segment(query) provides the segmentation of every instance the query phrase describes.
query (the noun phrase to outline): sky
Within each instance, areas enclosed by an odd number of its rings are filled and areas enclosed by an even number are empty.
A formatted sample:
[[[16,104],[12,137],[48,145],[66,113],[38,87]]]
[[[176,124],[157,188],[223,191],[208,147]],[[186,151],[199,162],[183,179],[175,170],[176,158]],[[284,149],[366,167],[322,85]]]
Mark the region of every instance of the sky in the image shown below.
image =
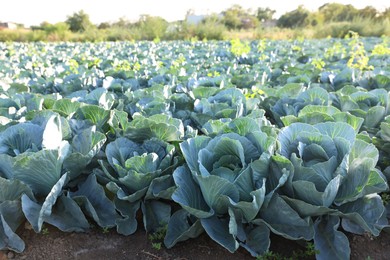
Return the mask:
[[[296,9],[299,5],[303,5],[311,11],[315,11],[319,7],[328,2],[336,2],[344,4],[351,4],[358,8],[363,8],[370,5],[381,11],[390,6],[390,0],[338,0],[334,1],[312,0],[301,0],[297,1],[281,0],[274,0],[270,1],[260,0],[157,0],[63,0],[3,0],[1,4],[0,13],[0,21],[5,22],[10,22],[21,23],[26,26],[37,25],[44,21],[51,23],[61,22],[65,21],[67,17],[78,11],[83,10],[90,16],[90,20],[95,24],[103,22],[114,22],[122,18],[132,21],[137,20],[141,14],[149,14],[155,16],[160,16],[168,21],[183,20],[187,11],[193,9],[196,14],[203,14],[218,13],[230,7],[235,4],[238,4],[246,9],[251,8],[255,10],[259,7],[268,7],[277,11],[275,16],[276,18],[285,13]]]

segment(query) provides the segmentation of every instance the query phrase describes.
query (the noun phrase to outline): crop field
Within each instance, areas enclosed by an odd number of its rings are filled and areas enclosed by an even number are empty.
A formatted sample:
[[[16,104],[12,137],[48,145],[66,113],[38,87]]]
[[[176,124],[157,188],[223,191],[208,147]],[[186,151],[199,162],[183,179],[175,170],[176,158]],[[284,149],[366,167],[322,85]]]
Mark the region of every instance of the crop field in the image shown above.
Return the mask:
[[[390,57],[389,38],[362,38],[351,31],[350,38],[340,39],[273,41],[265,40],[247,42],[239,41],[106,42],[100,43],[0,43],[0,249],[23,252],[26,246],[18,234],[18,228],[28,222],[36,233],[44,231],[43,225],[51,225],[65,232],[84,232],[94,226],[128,236],[142,228],[161,242],[155,245],[170,248],[183,241],[193,239],[204,233],[221,246],[234,254],[241,246],[255,258],[268,253],[271,234],[291,240],[302,240],[312,243],[316,259],[350,259],[348,233],[369,234],[374,237],[389,230],[388,218],[390,214],[388,183],[390,179]]]

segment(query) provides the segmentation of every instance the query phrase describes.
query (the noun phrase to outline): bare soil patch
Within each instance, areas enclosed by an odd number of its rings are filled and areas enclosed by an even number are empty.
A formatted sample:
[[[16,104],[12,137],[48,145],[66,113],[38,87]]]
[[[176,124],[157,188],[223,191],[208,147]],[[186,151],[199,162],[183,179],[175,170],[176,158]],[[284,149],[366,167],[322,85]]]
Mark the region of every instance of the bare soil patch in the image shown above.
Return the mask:
[[[95,260],[106,259],[130,259],[159,260],[171,259],[174,260],[188,260],[193,259],[212,260],[216,259],[233,260],[238,260],[253,259],[248,252],[241,248],[236,253],[232,254],[213,241],[205,234],[195,239],[185,241],[178,244],[173,249],[167,249],[162,245],[161,249],[154,248],[151,241],[146,233],[141,229],[131,236],[123,236],[116,233],[115,229],[107,231],[101,229],[95,228],[85,233],[69,233],[63,232],[49,225],[45,225],[44,232],[38,234],[28,228],[19,231],[20,236],[26,242],[26,248],[24,252],[20,254],[8,251],[0,251],[0,260],[17,259],[37,259],[54,260],[83,259],[87,260],[91,259]],[[351,259],[365,260],[369,259],[381,260],[389,259],[390,255],[390,234],[383,231],[379,237],[372,237],[368,235],[356,235],[348,234],[351,246]],[[291,257],[294,251],[303,250],[305,248],[293,241],[287,240],[280,237],[272,236],[271,251],[278,253],[286,257]]]

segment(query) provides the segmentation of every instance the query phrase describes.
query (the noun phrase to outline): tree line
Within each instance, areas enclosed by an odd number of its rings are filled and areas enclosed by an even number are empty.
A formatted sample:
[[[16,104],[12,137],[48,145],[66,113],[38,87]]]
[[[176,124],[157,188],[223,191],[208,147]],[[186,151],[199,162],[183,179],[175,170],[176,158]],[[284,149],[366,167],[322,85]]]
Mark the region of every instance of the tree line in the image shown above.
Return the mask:
[[[123,18],[113,22],[104,22],[96,25],[92,23],[87,13],[82,10],[69,15],[65,21],[54,24],[43,22],[38,26],[31,26],[31,31],[25,40],[29,41],[44,40],[54,41],[59,40],[88,41],[146,40],[152,40],[205,39],[225,39],[230,37],[243,35],[254,38],[261,38],[273,33],[278,32],[289,37],[289,33],[296,37],[304,28],[309,32],[306,36],[320,38],[329,36],[334,37],[343,37],[351,30],[356,31],[363,36],[375,36],[390,35],[390,8],[380,11],[371,6],[359,9],[353,6],[336,3],[327,3],[320,7],[314,12],[310,11],[303,6],[298,6],[295,10],[285,13],[277,19],[274,18],[276,11],[272,9],[260,7],[255,10],[245,9],[239,5],[234,5],[219,14],[206,15],[199,23],[190,23],[189,18],[194,14],[188,10],[185,20],[170,23],[158,16],[142,15],[135,23]],[[17,39],[3,39],[12,36],[11,32],[0,32],[0,41]],[[252,34],[246,34],[242,32],[252,32]]]

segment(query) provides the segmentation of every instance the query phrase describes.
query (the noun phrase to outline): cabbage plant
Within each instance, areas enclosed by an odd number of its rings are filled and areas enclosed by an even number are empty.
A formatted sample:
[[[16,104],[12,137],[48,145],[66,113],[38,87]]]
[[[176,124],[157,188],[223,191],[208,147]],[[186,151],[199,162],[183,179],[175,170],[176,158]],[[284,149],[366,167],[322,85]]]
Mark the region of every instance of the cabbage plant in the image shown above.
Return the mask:
[[[277,125],[281,127],[285,125],[284,117],[289,116],[298,116],[299,112],[304,108],[309,105],[327,106],[329,102],[329,95],[327,91],[319,87],[315,87],[304,91],[297,89],[302,92],[295,97],[285,96],[281,96],[269,109],[272,115],[272,119],[276,122]],[[283,89],[291,91],[292,96],[295,94],[290,90],[295,90],[287,84]],[[278,96],[283,95],[282,93]]]
[[[198,99],[195,100],[194,105],[194,111],[191,116],[194,121],[201,127],[210,119],[230,118],[232,119],[249,115],[252,111],[258,109],[258,104],[261,102],[256,98],[246,98],[241,89],[233,88],[229,88],[218,92],[216,94]]]
[[[0,200],[1,208],[0,215],[3,215],[1,233],[7,239],[0,242],[0,248],[9,248],[18,252],[23,251],[24,244],[18,236],[13,233],[26,217],[36,232],[41,232],[44,221],[64,231],[86,231],[90,226],[84,214],[90,215],[102,227],[115,227],[115,218],[119,216],[111,202],[109,202],[90,169],[86,169],[106,141],[104,134],[96,131],[95,127],[91,127],[78,131],[72,136],[68,121],[52,111],[38,113],[32,121],[10,126],[0,133],[0,174],[1,180],[0,189],[2,193]],[[73,185],[75,191],[72,196],[68,193],[70,180],[76,182],[79,186]],[[64,140],[66,136],[71,141]]]
[[[352,86],[348,85],[333,94],[332,103],[333,105],[343,111],[351,113],[351,114],[364,119],[362,130],[369,132],[371,134],[376,134],[379,130],[380,124],[389,113],[389,96],[388,92],[384,89],[376,89],[369,91],[359,88]]]
[[[378,194],[388,189],[385,177],[375,166],[378,160],[378,151],[375,146],[357,138],[354,130],[350,125],[340,122],[327,122],[312,125],[301,123],[295,123],[283,129],[277,138],[281,145],[280,153],[289,160],[278,162],[278,168],[283,169],[289,169],[290,173],[289,177],[283,188],[283,199],[302,216],[311,216],[314,222],[315,234],[314,238],[315,246],[320,252],[317,259],[348,259],[350,252],[347,236],[337,229],[341,227],[346,231],[358,234],[368,232],[376,236],[387,223],[384,204]]]
[[[254,256],[262,254],[268,250],[270,243],[269,237],[271,229],[274,233],[282,234],[292,239],[312,239],[312,233],[310,219],[303,219],[274,192],[287,180],[288,172],[277,178],[272,177],[271,170],[271,160],[278,160],[278,155],[271,159],[276,147],[276,139],[258,130],[253,132],[247,131],[242,131],[242,135],[235,133],[222,133],[214,137],[198,136],[180,144],[187,166],[180,166],[173,175],[177,188],[171,198],[184,209],[175,212],[170,221],[165,239],[165,245],[169,248],[181,241],[198,236],[203,230],[215,241],[231,252],[237,250],[240,245],[247,249]],[[234,128],[243,123],[243,120],[234,122]],[[247,129],[251,129],[249,124]]]
[[[134,142],[126,138],[121,137],[108,144],[105,150],[109,165],[101,161],[99,161],[108,180],[106,187],[110,191],[116,195],[114,201],[116,207],[123,217],[117,220],[117,229],[119,233],[129,235],[135,232],[137,228],[136,212],[142,207],[144,228],[149,232],[155,231],[164,224],[168,223],[171,212],[170,204],[161,202],[162,199],[170,200],[174,185],[171,173],[173,168],[178,162],[175,152],[175,147],[163,141],[153,138],[140,143]]]

